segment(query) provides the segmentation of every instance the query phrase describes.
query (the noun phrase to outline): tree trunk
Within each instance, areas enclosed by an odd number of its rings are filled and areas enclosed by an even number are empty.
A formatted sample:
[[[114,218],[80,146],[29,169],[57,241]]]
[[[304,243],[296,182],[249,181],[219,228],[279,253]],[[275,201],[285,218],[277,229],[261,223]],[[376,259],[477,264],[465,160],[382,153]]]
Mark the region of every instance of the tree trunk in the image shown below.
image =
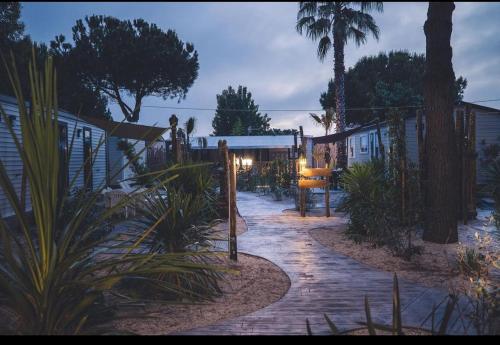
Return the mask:
[[[454,131],[453,114],[454,96],[453,89],[455,77],[452,64],[452,49],[450,43],[452,28],[452,13],[455,7],[454,3],[436,2],[430,2],[426,21],[424,27],[426,38],[426,71],[424,77],[424,103],[426,110],[426,152],[428,161],[427,168],[426,198],[425,203],[426,208],[423,240],[439,243],[452,243],[458,240],[456,213],[457,209],[456,200],[458,182],[456,173],[458,166]]]
[[[336,110],[337,114],[336,119],[336,132],[339,133],[345,131],[345,84],[344,86],[345,79],[344,50],[344,42],[340,35],[334,33],[333,47],[334,49],[334,79],[336,102]],[[337,149],[337,167],[345,169],[347,166],[346,144],[344,139],[336,143]]]

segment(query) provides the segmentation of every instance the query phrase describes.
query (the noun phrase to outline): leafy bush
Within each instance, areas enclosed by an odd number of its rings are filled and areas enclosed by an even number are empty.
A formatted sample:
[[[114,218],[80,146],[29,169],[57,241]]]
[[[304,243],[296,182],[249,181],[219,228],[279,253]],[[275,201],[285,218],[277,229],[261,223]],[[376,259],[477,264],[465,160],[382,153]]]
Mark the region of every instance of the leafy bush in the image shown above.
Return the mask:
[[[487,171],[487,178],[486,191],[492,194],[495,204],[495,208],[493,213],[493,217],[495,225],[500,229],[500,159],[496,159],[488,166]]]
[[[382,246],[387,237],[387,231],[392,228],[396,220],[396,216],[392,207],[392,196],[390,192],[392,187],[385,177],[383,168],[375,161],[363,164],[354,164],[342,177],[342,182],[346,194],[341,205],[339,206],[339,210],[348,213],[350,218],[347,233],[349,237],[358,243],[366,240]]]
[[[495,268],[500,270],[500,255],[498,248],[492,247],[492,239],[489,235],[481,236],[476,231],[474,246],[470,247],[460,246],[457,252],[457,257],[459,266],[462,272],[468,276],[470,283],[465,292],[466,299],[469,303],[466,316],[471,322],[476,334],[481,335],[487,334],[492,335],[496,335],[500,334],[500,286],[497,278],[490,279],[490,271]]]
[[[18,226],[14,230],[0,218],[0,311],[12,314],[13,323],[3,332],[26,334],[68,334],[100,332],[112,315],[111,311],[124,300],[106,298],[111,290],[125,278],[149,282],[151,273],[167,274],[173,272],[188,273],[198,269],[209,270],[216,267],[197,262],[187,261],[185,257],[198,255],[193,253],[173,254],[140,254],[135,251],[152,228],[128,239],[106,237],[91,242],[94,236],[100,238],[99,232],[116,211],[131,202],[131,198],[125,198],[118,204],[92,219],[92,210],[102,189],[83,195],[73,208],[74,213],[64,215],[67,199],[74,182],[65,190],[58,182],[60,161],[58,146],[58,114],[55,78],[52,61],[49,57],[41,74],[34,63],[30,64],[31,111],[28,110],[20,91],[21,87],[14,63],[7,68],[19,109],[19,120],[22,128],[20,137],[9,124],[9,132],[16,144],[18,154],[25,168],[33,212],[33,221],[31,225],[27,214],[23,211],[14,186],[2,162],[0,160],[0,186],[15,214]],[[162,289],[177,291],[177,285],[166,282],[162,285]],[[117,247],[126,251],[119,255],[113,254],[108,250]],[[0,107],[2,122],[9,123],[6,112]]]
[[[345,234],[357,243],[366,241],[378,246],[387,245],[395,255],[408,259],[414,254],[419,254],[422,250],[411,243],[411,235],[414,230],[413,226],[418,220],[417,211],[419,207],[418,202],[414,201],[416,205],[409,205],[404,224],[398,210],[400,209],[399,202],[399,192],[390,174],[386,172],[383,162],[379,160],[374,160],[361,164],[356,163],[352,167],[342,174],[341,182],[346,194],[339,206],[338,210],[346,212],[349,216],[349,223]],[[407,180],[410,186],[415,186],[417,182],[416,178]]]
[[[195,251],[201,255],[189,258],[195,263],[216,263],[217,259],[205,251],[214,245],[212,227],[219,220],[215,218],[216,214],[216,198],[213,181],[207,165],[187,165],[172,170],[180,175],[173,179],[153,193],[147,194],[139,210],[141,215],[140,220],[146,227],[153,228],[152,236],[145,242],[153,253],[183,253],[191,251]],[[185,297],[187,291],[190,298],[210,298],[221,294],[218,282],[221,278],[219,274],[210,270],[199,269],[188,274],[183,272],[154,275],[155,284],[143,284],[141,295],[150,297],[157,294],[160,298],[175,299]],[[177,286],[178,292],[165,293],[157,290],[157,283],[168,282]],[[122,287],[129,289],[135,287],[135,282],[127,281]]]

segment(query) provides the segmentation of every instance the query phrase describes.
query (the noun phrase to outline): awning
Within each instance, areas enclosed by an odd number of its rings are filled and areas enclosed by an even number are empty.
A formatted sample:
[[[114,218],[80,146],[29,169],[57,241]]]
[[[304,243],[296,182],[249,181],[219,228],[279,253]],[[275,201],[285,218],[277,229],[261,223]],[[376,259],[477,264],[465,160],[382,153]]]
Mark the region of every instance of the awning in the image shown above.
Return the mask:
[[[334,143],[345,140],[348,137],[353,134],[370,125],[374,124],[374,120],[369,122],[352,129],[346,131],[325,136],[317,137],[313,137],[312,141],[313,145],[318,144],[323,144]]]

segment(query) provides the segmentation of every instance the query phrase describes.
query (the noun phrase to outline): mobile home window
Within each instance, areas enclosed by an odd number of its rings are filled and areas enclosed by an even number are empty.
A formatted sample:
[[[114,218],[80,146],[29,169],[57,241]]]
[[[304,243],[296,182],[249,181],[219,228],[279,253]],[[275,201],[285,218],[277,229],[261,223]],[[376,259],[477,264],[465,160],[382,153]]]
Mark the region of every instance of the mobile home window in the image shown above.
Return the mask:
[[[364,135],[360,136],[360,153],[368,153],[368,137],[367,135]]]

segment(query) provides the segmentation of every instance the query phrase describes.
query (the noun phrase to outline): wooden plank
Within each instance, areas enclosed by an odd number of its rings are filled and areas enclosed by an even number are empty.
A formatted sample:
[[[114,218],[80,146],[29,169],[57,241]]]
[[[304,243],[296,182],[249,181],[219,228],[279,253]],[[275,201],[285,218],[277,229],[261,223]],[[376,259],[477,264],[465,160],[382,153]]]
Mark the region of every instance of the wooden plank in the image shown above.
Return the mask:
[[[332,172],[330,168],[306,168],[301,171],[301,175],[305,177],[315,177],[315,176],[319,177],[321,176],[328,177],[332,175]]]
[[[325,180],[299,180],[299,188],[303,189],[308,188],[322,188],[326,187],[327,183],[327,181]]]
[[[229,162],[229,176],[228,180],[229,200],[229,230],[230,228],[229,237],[229,256],[231,260],[237,261],[237,249],[236,226],[236,166],[235,168],[236,162],[235,154],[233,153]]]

